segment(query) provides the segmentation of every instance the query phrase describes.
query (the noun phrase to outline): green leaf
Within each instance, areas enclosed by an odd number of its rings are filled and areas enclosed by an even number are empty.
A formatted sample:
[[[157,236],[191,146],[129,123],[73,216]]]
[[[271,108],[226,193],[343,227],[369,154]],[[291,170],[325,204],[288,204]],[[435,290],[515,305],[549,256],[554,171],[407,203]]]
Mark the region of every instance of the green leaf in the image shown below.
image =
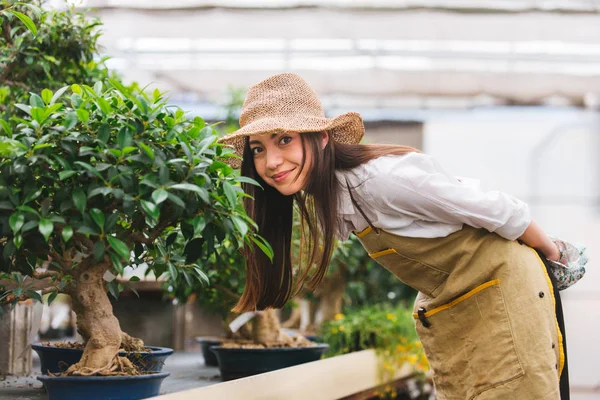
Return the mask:
[[[63,171],[59,172],[59,180],[61,180],[61,181],[69,178],[77,173],[76,171],[71,170],[69,171]]]
[[[244,176],[239,176],[235,178],[235,181],[242,183],[248,183],[259,187],[264,189],[257,181],[251,178]]]
[[[223,185],[224,191],[229,203],[231,207],[231,208],[235,208],[237,205],[237,196],[235,190],[231,184],[225,181],[224,180]]]
[[[160,211],[158,207],[153,203],[145,200],[140,200],[140,202],[141,206],[145,213],[151,217],[155,220],[158,220],[160,215]]]
[[[74,94],[75,93],[81,95],[82,91],[81,87],[77,84],[73,84],[72,86],[71,84],[71,88]]]
[[[103,257],[105,253],[105,249],[103,240],[98,240],[95,244],[93,249],[93,253],[94,261],[96,262],[100,261]]]
[[[49,219],[43,218],[39,220],[39,231],[44,237],[47,243],[51,234],[54,229],[54,224]]]
[[[31,290],[26,290],[25,293],[28,297],[35,300],[41,302],[39,303],[43,303],[42,297],[41,296],[37,291]]]
[[[102,88],[103,86],[102,81],[97,81],[94,85],[94,87],[93,88],[95,93],[99,95],[102,94]]]
[[[138,141],[137,144],[146,154],[150,159],[154,161],[155,157],[154,153],[151,148],[147,145],[143,143]]]
[[[55,103],[64,93],[69,87],[70,86],[64,86],[55,92],[51,99],[49,104],[51,105]]]
[[[64,226],[62,230],[62,237],[64,242],[68,242],[72,237],[73,235],[73,231],[72,227],[67,225],[68,226]]]
[[[103,124],[99,127],[97,137],[97,139],[106,144],[109,142],[110,134],[110,129],[109,125],[105,124]]]
[[[124,270],[123,266],[120,260],[119,256],[114,253],[109,251],[109,256],[111,259],[114,269],[120,274],[122,274]]]
[[[119,130],[117,137],[117,142],[120,149],[123,149],[129,146],[130,146],[133,136],[129,128],[125,127],[124,127]]]
[[[253,237],[253,236],[249,238],[264,252],[264,254],[269,258],[272,263],[273,261],[273,251],[270,245],[261,237]]]
[[[181,199],[181,198],[171,193],[168,193],[168,197],[171,202],[180,207],[185,209],[186,207],[185,203]]]
[[[105,115],[109,115],[111,113],[112,109],[111,105],[110,104],[108,101],[101,97],[100,96],[97,100],[99,106],[102,111]],[[102,82],[97,82],[100,83]]]
[[[39,217],[40,217],[40,214],[36,210],[29,206],[17,206],[17,209],[21,211],[27,212],[35,215]]]
[[[79,161],[75,161],[74,164],[76,164],[84,168],[89,171],[96,176],[103,180],[104,180],[103,176],[93,167],[89,164],[84,162]]]
[[[41,195],[42,191],[42,189],[38,189],[38,190],[34,192],[30,192],[25,199],[24,198],[23,204],[26,204],[36,199]]]
[[[9,124],[5,121],[1,119],[0,120],[0,126],[7,134],[9,138],[12,138],[12,130]]]
[[[89,118],[89,112],[86,110],[82,108],[80,108],[76,110],[76,112],[77,116],[80,121],[85,124],[88,120]]]
[[[14,234],[18,233],[23,226],[25,221],[25,215],[22,214],[18,212],[12,214],[9,219],[9,223],[10,227]]]
[[[152,198],[155,204],[159,204],[165,201],[168,197],[168,193],[166,190],[160,189],[156,189],[152,194]]]
[[[107,236],[107,239],[109,244],[114,251],[122,258],[129,260],[130,256],[130,251],[126,243],[115,237],[111,236]]]
[[[104,213],[100,210],[96,208],[91,208],[89,212],[92,218],[96,224],[99,226],[102,232],[104,228],[105,218]]]
[[[30,106],[23,104],[15,104],[15,107],[20,109],[29,115],[31,115],[31,106]]]
[[[193,217],[192,224],[194,228],[194,236],[198,236],[202,234],[206,225],[206,219],[200,216]]]
[[[33,109],[35,107],[39,108],[43,108],[45,107],[45,103],[42,98],[38,95],[34,93],[31,93],[30,100],[30,105]]]
[[[73,188],[72,199],[74,204],[77,209],[83,214],[85,211],[87,201],[86,196],[82,189],[80,188],[75,188],[74,190]]]
[[[17,17],[27,28],[30,32],[31,31],[34,36],[37,35],[37,29],[35,25],[31,19],[26,15],[19,12],[12,10],[8,9],[4,12],[10,13]]]
[[[13,242],[16,248],[18,249],[22,246],[23,240],[23,238],[21,234],[18,234],[13,237]]]
[[[74,112],[68,112],[65,118],[63,125],[68,130],[72,129],[76,125],[78,121],[78,117],[76,113]]]
[[[50,293],[50,294],[47,301],[48,305],[49,305],[55,300],[58,295],[58,292],[57,291]]]
[[[187,183],[179,183],[181,184],[176,184],[169,187],[167,188],[170,189],[174,189],[178,190],[191,191],[199,194],[202,199],[206,202],[208,203],[209,201],[208,191],[205,189],[196,185]]]
[[[246,235],[248,231],[248,226],[245,221],[241,218],[237,216],[233,215],[235,216],[232,216],[232,221],[237,230],[239,231],[242,236]]]
[[[53,93],[52,92],[51,90],[47,89],[43,89],[41,95],[41,97],[45,104],[49,104],[52,98]]]

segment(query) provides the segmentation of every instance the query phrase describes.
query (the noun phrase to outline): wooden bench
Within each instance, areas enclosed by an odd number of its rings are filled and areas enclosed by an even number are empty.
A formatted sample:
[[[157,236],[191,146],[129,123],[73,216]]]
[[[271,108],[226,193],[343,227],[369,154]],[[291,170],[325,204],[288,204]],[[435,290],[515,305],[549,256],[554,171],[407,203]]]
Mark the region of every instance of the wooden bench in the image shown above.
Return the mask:
[[[357,352],[304,364],[271,372],[185,391],[173,393],[152,398],[158,400],[258,400],[324,400],[369,398],[367,394],[383,384],[378,377],[378,360],[374,350],[365,350]],[[410,365],[405,365],[402,369],[398,370],[391,382],[397,382],[403,378],[409,378],[413,375]]]

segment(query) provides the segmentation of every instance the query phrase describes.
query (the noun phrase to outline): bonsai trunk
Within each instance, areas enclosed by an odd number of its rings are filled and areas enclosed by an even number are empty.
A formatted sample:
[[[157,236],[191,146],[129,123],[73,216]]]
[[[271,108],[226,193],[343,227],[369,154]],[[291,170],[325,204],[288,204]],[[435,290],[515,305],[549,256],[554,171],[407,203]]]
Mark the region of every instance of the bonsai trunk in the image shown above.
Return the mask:
[[[110,375],[123,373],[136,374],[136,370],[130,361],[117,355],[122,345],[128,350],[138,349],[143,351],[143,342],[122,332],[118,321],[114,315],[112,307],[108,297],[103,277],[111,266],[111,260],[106,256],[98,263],[92,265],[91,258],[84,260],[77,269],[74,275],[75,288],[71,294],[74,310],[77,316],[77,328],[85,343],[84,353],[80,361],[69,368],[66,373],[70,375]]]
[[[279,319],[274,309],[268,309],[257,314],[252,321],[252,337],[254,342],[262,344],[273,343],[278,341],[280,333],[280,324]]]
[[[316,330],[325,321],[333,320],[336,314],[341,313],[346,284],[341,273],[337,273],[333,275],[325,277],[318,289],[319,301],[317,310],[315,314],[314,325]]]

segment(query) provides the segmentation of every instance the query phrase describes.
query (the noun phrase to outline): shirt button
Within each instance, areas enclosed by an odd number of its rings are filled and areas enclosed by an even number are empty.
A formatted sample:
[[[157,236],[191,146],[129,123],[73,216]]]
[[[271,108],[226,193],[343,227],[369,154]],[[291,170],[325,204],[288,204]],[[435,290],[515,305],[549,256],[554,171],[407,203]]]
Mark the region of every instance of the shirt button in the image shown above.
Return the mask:
[[[545,294],[543,293],[545,292],[541,291],[539,293],[539,297],[542,298],[543,298]]]
[[[552,343],[552,348],[554,349],[556,347],[555,343]]]
[[[559,370],[558,369],[558,364],[555,364],[555,369]]]

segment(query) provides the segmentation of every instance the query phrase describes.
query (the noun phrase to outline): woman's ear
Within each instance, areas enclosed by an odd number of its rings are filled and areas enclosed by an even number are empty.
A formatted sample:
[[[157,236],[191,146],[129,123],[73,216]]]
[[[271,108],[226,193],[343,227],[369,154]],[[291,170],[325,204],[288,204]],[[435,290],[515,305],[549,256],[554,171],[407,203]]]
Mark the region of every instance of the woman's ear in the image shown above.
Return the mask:
[[[327,131],[323,131],[322,134],[322,138],[321,149],[324,149],[328,143],[329,141],[329,135]]]

